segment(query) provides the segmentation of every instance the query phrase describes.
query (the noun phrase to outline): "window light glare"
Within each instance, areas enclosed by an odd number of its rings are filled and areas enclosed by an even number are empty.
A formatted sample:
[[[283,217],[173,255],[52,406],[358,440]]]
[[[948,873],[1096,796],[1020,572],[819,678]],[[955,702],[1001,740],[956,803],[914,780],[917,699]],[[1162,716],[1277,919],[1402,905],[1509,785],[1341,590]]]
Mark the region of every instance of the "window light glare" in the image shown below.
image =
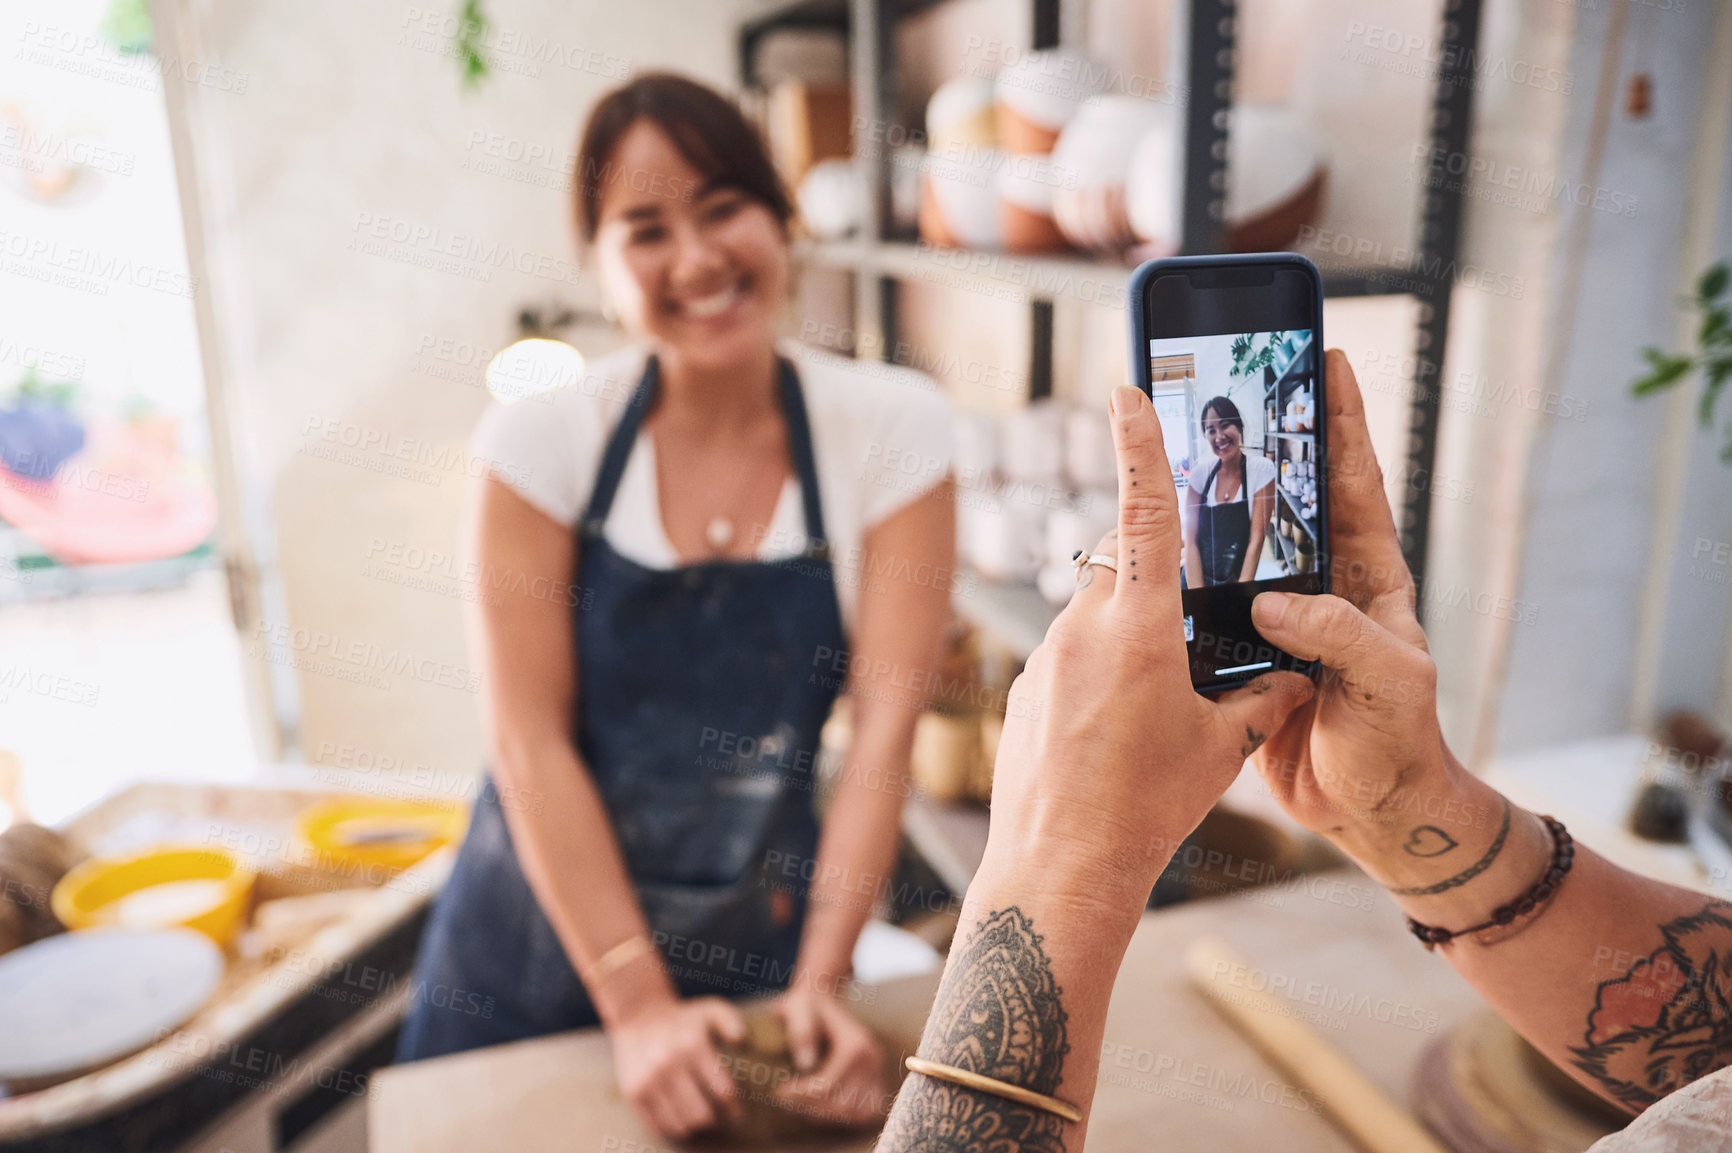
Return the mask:
[[[575,383],[586,365],[582,354],[573,346],[563,341],[541,338],[528,338],[513,343],[496,354],[487,366],[485,379],[488,392],[502,404],[511,404],[550,390]]]

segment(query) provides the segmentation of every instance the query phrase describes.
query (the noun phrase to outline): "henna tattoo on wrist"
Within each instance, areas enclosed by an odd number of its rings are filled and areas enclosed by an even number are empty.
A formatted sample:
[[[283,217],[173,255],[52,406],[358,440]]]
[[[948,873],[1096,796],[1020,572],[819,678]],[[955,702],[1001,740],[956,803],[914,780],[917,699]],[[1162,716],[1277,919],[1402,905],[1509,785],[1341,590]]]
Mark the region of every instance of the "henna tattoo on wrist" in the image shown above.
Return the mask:
[[[1732,904],[1712,899],[1699,911],[1658,926],[1665,943],[1653,953],[1636,961],[1622,976],[1599,984],[1582,1046],[1570,1049],[1577,1067],[1592,1076],[1610,1097],[1639,1112],[1681,1086],[1732,1064]]]
[[[1503,850],[1510,829],[1512,808],[1508,799],[1504,797],[1502,822],[1495,840],[1480,859],[1463,871],[1443,881],[1429,885],[1389,889],[1390,894],[1404,896],[1418,896],[1433,895],[1464,885],[1489,869]],[[1413,852],[1414,838],[1421,830],[1430,829],[1447,839],[1454,840],[1434,826],[1419,826],[1403,849],[1417,856],[1438,856],[1449,849],[1443,849],[1429,854]],[[1448,848],[1456,847],[1453,843]]]
[[[1051,1096],[1058,1089],[1069,1048],[1066,1034],[1068,1018],[1040,936],[1018,906],[988,914],[968,940],[941,982],[920,1049],[921,1056]],[[1064,1121],[1054,1115],[990,1094],[914,1074],[902,1086],[877,1149],[878,1153],[1065,1153]]]

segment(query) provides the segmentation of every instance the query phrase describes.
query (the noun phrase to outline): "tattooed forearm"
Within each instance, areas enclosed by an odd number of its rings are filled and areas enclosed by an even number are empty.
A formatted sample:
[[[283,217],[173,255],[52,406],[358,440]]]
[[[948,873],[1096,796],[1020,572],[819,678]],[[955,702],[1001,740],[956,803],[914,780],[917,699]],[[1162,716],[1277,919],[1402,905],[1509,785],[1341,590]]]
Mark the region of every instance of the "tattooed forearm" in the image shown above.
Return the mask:
[[[1623,976],[1600,984],[1582,1046],[1571,1050],[1577,1066],[1594,1077],[1613,1098],[1638,1111],[1683,1085],[1732,1064],[1732,904],[1711,900],[1697,913],[1659,926],[1666,944],[1633,965]]]
[[[1495,861],[1503,849],[1510,829],[1512,808],[1508,800],[1504,798],[1502,822],[1495,840],[1480,859],[1463,871],[1443,881],[1430,885],[1406,888],[1394,888],[1389,891],[1397,895],[1415,896],[1434,895],[1465,884],[1485,872]],[[1414,830],[1403,848],[1412,855],[1426,857],[1439,856],[1456,847],[1457,842],[1435,826],[1425,825]]]
[[[1066,1038],[1067,1016],[1040,937],[1018,906],[990,913],[969,938],[941,983],[920,1048],[920,1056],[1049,1095],[1058,1090],[1069,1045]],[[1065,1122],[1056,1116],[991,1095],[911,1073],[897,1099],[877,1153],[901,1153],[914,1150],[949,1153],[1063,1153]]]

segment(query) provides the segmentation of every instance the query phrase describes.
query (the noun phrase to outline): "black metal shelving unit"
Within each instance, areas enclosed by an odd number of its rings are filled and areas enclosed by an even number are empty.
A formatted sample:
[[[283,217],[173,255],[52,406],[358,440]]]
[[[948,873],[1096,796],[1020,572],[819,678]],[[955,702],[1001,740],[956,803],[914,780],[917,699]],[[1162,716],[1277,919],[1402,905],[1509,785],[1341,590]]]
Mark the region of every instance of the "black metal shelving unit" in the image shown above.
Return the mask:
[[[1427,181],[1420,215],[1419,274],[1420,323],[1416,341],[1418,387],[1409,414],[1406,483],[1400,526],[1403,551],[1416,581],[1423,587],[1429,535],[1431,486],[1438,436],[1442,375],[1464,195],[1464,185],[1438,170]],[[1438,81],[1433,93],[1430,140],[1433,165],[1447,165],[1449,158],[1467,154],[1473,109],[1472,62],[1478,51],[1482,0],[1445,0],[1440,38],[1441,47]],[[1424,596],[1417,601],[1423,621]]]
[[[1320,262],[1327,296],[1412,296],[1418,301],[1420,318],[1415,335],[1416,384],[1404,454],[1400,530],[1403,550],[1416,579],[1423,583],[1438,429],[1441,373],[1459,245],[1463,190],[1458,180],[1425,179],[1413,265],[1363,267]],[[1181,242],[1186,254],[1218,253],[1224,249],[1229,117],[1234,87],[1237,0],[1191,0],[1179,13],[1186,22],[1187,97]],[[758,82],[754,54],[764,35],[779,27],[828,27],[849,37],[854,114],[870,123],[885,123],[898,84],[892,33],[897,20],[945,0],[794,0],[741,26],[739,75],[749,88]],[[887,238],[889,157],[884,148],[863,152],[874,190],[857,241],[802,246],[799,254],[807,263],[856,273],[856,346],[886,355],[895,348],[896,293],[900,279],[931,272],[921,246]],[[1472,64],[1479,39],[1482,0],[1443,0],[1427,143],[1435,165],[1466,152],[1473,108]],[[1044,286],[1070,285],[1079,275],[1122,294],[1130,269],[1081,257],[1006,257],[1017,270],[1012,286],[1027,295],[1032,313],[1030,400],[1051,394],[1053,292]],[[1062,40],[1064,0],[1032,0],[1034,48],[1057,46]],[[1004,287],[1012,280],[990,264],[985,270],[946,271],[946,282]]]
[[[1314,337],[1309,337],[1278,371],[1273,364],[1264,368],[1263,451],[1277,471],[1277,495],[1276,518],[1279,525],[1294,525],[1295,537],[1290,543],[1278,543],[1284,559],[1301,571],[1310,571],[1306,561],[1313,565],[1316,558],[1317,530],[1315,515],[1307,517],[1279,474],[1284,461],[1298,469],[1305,466],[1314,467],[1317,460],[1315,433],[1285,430],[1281,426],[1287,403],[1298,391],[1308,391],[1315,397],[1314,382],[1319,368]]]

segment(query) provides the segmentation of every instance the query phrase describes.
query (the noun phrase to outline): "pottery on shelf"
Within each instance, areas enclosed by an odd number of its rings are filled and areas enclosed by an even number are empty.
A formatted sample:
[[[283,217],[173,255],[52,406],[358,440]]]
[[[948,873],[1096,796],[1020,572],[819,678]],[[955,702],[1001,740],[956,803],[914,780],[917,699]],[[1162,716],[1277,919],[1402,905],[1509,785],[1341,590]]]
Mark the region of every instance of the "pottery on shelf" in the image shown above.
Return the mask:
[[[1006,475],[1020,481],[1056,484],[1062,480],[1064,457],[1063,409],[1052,400],[1040,400],[1006,413],[1001,419],[1001,468]]]
[[[827,159],[813,165],[801,181],[796,193],[800,217],[812,235],[821,240],[843,239],[857,230],[863,214],[867,193],[866,183],[858,166],[851,160]]]
[[[953,437],[954,449],[952,461],[959,485],[972,486],[990,477],[998,465],[998,427],[996,419],[991,413],[975,410],[956,412],[953,418]]]
[[[1028,52],[1000,70],[995,81],[998,144],[1013,153],[1050,153],[1062,130],[1086,102],[1104,92],[1109,70],[1089,56],[1061,49]]]
[[[1105,411],[1105,405],[1072,407],[1065,416],[1065,471],[1071,482],[1079,487],[1116,490],[1117,480],[1116,450],[1112,440],[1111,426]]]
[[[950,80],[939,87],[928,101],[925,114],[927,149],[933,153],[961,155],[971,151],[990,150],[998,146],[994,81],[986,77],[964,76]]]
[[[1125,96],[1107,96],[1083,106],[1059,136],[1052,154],[1052,166],[1062,176],[1054,193],[1053,214],[1061,232],[1074,246],[1099,251],[1122,249],[1135,241],[1126,195],[1127,180],[1138,145],[1151,132],[1163,133],[1162,140],[1178,139],[1180,111],[1173,106]]]
[[[1327,174],[1318,136],[1298,113],[1286,106],[1247,103],[1234,106],[1230,113],[1226,245],[1230,251],[1268,251],[1288,246],[1320,210]],[[1132,156],[1126,181],[1127,216],[1138,239],[1160,251],[1176,250],[1181,229],[1182,127],[1176,117],[1171,124],[1157,124],[1139,140]]]
[[[1025,254],[1064,251],[1068,245],[1054,217],[1054,195],[1061,175],[1045,155],[1007,155],[999,175],[1000,217],[1003,244],[1006,251]]]
[[[1000,249],[1003,235],[1000,214],[999,175],[1004,166],[1004,152],[989,150],[959,158],[929,153],[922,165],[918,217],[919,234],[927,242],[936,246],[992,250]]]

